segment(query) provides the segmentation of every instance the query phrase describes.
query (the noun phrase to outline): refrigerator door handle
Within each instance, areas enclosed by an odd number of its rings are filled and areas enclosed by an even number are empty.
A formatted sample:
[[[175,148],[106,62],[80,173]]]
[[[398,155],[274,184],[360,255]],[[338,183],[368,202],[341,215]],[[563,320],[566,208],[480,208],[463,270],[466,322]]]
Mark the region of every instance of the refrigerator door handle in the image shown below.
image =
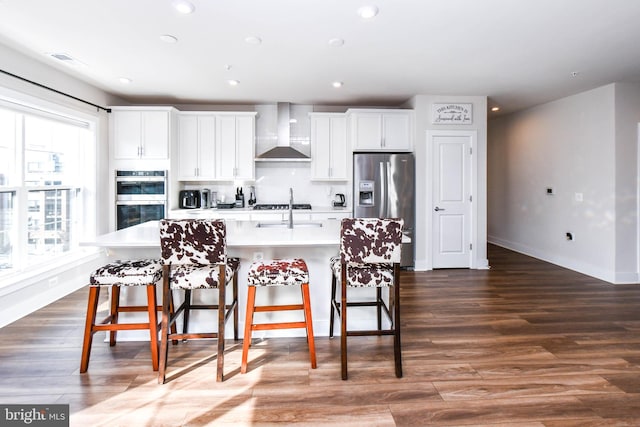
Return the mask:
[[[385,170],[386,168],[386,162],[379,162],[380,172],[381,186],[380,190],[381,194],[380,196],[379,213],[378,218],[384,218],[386,214],[387,197],[387,175]]]
[[[391,200],[390,199],[390,194],[389,188],[391,184],[392,180],[391,179],[391,162],[387,161],[386,164],[386,190],[387,196],[385,200],[385,217],[390,217],[391,215],[390,211],[392,204]]]

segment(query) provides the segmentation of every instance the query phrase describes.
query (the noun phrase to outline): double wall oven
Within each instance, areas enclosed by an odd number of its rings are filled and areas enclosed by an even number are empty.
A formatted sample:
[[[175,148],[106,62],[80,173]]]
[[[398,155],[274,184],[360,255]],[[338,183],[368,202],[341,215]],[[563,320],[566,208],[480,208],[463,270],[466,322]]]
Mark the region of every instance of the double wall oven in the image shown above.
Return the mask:
[[[158,220],[164,218],[167,210],[167,173],[163,170],[148,171],[116,170],[116,225],[118,230],[152,220]]]

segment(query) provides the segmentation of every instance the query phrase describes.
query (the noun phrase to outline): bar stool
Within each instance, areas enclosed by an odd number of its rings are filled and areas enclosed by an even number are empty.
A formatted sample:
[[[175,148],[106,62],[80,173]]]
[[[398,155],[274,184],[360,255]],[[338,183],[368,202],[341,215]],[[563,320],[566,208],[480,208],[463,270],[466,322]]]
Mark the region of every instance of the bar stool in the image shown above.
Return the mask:
[[[311,367],[315,369],[317,365],[316,360],[309,289],[309,277],[307,265],[303,259],[285,259],[254,262],[250,267],[248,274],[248,293],[241,368],[241,373],[245,374],[247,370],[247,358],[252,335],[252,331],[261,330],[300,328],[306,328],[307,340],[309,347]],[[294,285],[301,285],[302,297],[302,304],[255,306],[256,288],[260,286],[291,286]],[[267,312],[288,311],[290,310],[303,310],[305,320],[296,322],[282,322],[254,324],[254,312]]]
[[[158,371],[158,326],[157,311],[161,311],[162,307],[157,305],[156,298],[156,283],[162,278],[162,266],[158,260],[147,259],[134,261],[117,261],[101,267],[91,274],[85,327],[80,370],[81,374],[87,371],[89,362],[93,336],[97,331],[110,331],[110,346],[114,346],[116,342],[116,333],[120,330],[149,330],[150,336],[150,347],[153,370]],[[147,305],[133,306],[121,306],[119,302],[121,286],[145,286],[147,293]],[[99,297],[101,288],[110,286],[112,291],[111,296],[110,315],[96,325],[96,319]],[[118,323],[119,312],[147,312],[149,321],[144,323]]]
[[[347,336],[393,335],[395,372],[397,378],[402,378],[400,307],[400,270],[403,219],[351,218],[345,218],[341,220],[340,243],[340,256],[332,258],[330,262],[332,274],[330,326],[329,336],[333,338],[335,313],[340,317],[341,339],[341,373],[343,381],[348,378],[347,365]],[[376,307],[377,329],[359,330],[347,329],[347,307]],[[362,288],[375,289],[375,298],[367,301],[347,301],[347,288]],[[388,304],[383,300],[381,290],[384,286],[389,289]],[[382,320],[383,311],[389,322],[389,326],[383,329]],[[340,296],[336,292],[339,285],[341,289]]]
[[[238,312],[237,279],[240,259],[227,256],[226,235],[226,225],[224,220],[192,219],[162,219],[160,223],[160,236],[161,258],[163,273],[163,300],[160,355],[158,382],[163,385],[166,380],[166,370],[168,363],[169,339],[175,344],[178,340],[207,339],[215,338],[217,342],[217,358],[216,381],[221,382],[224,378],[225,324],[233,315],[233,326],[234,340],[238,340]],[[189,314],[190,310],[212,310],[217,312],[217,330],[209,332],[188,332]],[[216,304],[192,304],[191,299],[191,290],[213,290],[217,295]],[[172,312],[172,294],[181,291],[186,295],[184,301]],[[175,330],[175,323],[181,314],[183,315],[183,332],[178,334]],[[231,302],[226,299],[227,285],[231,287]]]

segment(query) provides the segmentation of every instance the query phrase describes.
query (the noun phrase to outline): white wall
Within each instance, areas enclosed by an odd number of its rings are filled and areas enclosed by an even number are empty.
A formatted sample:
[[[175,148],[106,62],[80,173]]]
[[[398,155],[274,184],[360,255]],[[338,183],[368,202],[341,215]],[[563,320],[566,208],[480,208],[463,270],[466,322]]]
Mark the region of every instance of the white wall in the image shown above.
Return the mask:
[[[487,100],[485,96],[449,96],[420,95],[413,97],[405,107],[415,109],[415,133],[416,187],[416,245],[415,250],[416,270],[423,270],[431,268],[431,197],[432,193],[431,184],[431,170],[427,161],[427,145],[426,132],[431,129],[464,130],[475,130],[477,134],[477,145],[475,152],[478,168],[475,178],[477,183],[478,193],[473,195],[474,207],[476,214],[472,240],[474,244],[472,255],[473,259],[472,263],[475,268],[488,268],[487,251],[487,207],[486,200],[487,188],[486,171],[487,147]],[[473,112],[473,123],[466,125],[432,125],[432,107],[433,103],[471,103]]]
[[[639,141],[638,136],[638,127],[640,123],[640,84],[615,83],[615,147],[616,169],[615,173],[616,185],[616,230],[615,283],[632,283],[638,281],[638,259],[640,255],[638,251],[638,198],[639,157],[638,148]]]
[[[84,285],[88,279],[88,275],[102,259],[98,254],[87,258],[87,263],[71,265],[41,274],[32,274],[23,281],[7,286],[6,282],[0,290],[0,305],[5,308],[0,316],[0,327],[21,317],[32,311],[52,302]],[[98,206],[105,206],[108,202],[108,137],[108,114],[91,106],[0,72],[0,87],[5,93],[16,93],[59,105],[63,108],[73,110],[85,115],[92,115],[98,120],[97,139],[97,163],[94,169],[97,191]],[[105,107],[115,104],[123,104],[124,101],[111,96],[97,88],[63,73],[53,68],[0,44],[0,69],[10,73]],[[105,209],[95,209],[95,221],[98,234],[108,230],[108,217]]]
[[[612,84],[489,121],[488,159],[489,241],[526,254],[614,283],[636,281],[637,167],[637,124],[640,119],[638,87]],[[573,233],[574,241],[566,240],[566,232]],[[554,195],[547,195],[546,188],[553,188]]]

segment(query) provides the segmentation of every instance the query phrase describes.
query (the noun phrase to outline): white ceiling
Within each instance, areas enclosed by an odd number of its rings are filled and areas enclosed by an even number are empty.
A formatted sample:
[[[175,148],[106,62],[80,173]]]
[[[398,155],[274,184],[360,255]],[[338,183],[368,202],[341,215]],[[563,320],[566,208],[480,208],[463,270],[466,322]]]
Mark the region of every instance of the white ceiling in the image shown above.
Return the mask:
[[[640,81],[640,0],[191,0],[196,9],[190,16],[177,13],[168,0],[0,0],[0,42],[132,102],[149,103],[255,104],[282,101],[305,104],[346,105],[397,105],[417,94],[448,95],[485,95],[506,113],[613,82]],[[43,54],[65,53],[87,65],[73,68]],[[370,3],[379,7],[379,15],[367,22],[357,15],[357,9]],[[178,43],[168,44],[159,39],[164,33],[178,37]],[[342,47],[331,47],[327,41],[335,37],[346,40]],[[261,45],[246,44],[246,36],[261,37]],[[130,77],[133,82],[124,86],[117,78]],[[227,85],[229,78],[241,81],[237,87]],[[341,89],[331,87],[333,81],[345,82]],[[1,69],[11,71],[10,64],[1,63]]]

